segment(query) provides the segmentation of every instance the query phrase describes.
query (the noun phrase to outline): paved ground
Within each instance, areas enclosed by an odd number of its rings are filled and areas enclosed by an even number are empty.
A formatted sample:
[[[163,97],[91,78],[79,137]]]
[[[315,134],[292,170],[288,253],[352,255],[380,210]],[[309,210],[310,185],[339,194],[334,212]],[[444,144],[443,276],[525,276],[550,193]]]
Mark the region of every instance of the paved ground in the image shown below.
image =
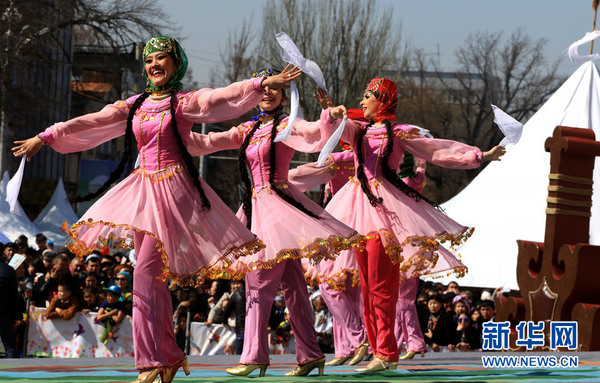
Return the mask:
[[[354,367],[348,366],[326,367],[325,376],[317,376],[315,371],[309,377],[291,378],[285,377],[284,373],[293,369],[296,361],[294,355],[272,355],[270,366],[265,377],[259,378],[257,370],[248,377],[234,377],[225,373],[225,368],[235,366],[238,361],[238,356],[197,356],[189,357],[191,375],[186,377],[181,369],[174,382],[247,382],[251,381],[270,382],[374,382],[393,382],[397,381],[418,382],[449,382],[453,381],[484,382],[600,382],[600,352],[556,353],[489,353],[471,352],[469,353],[429,353],[423,358],[417,356],[412,360],[400,364],[397,370],[374,374],[361,374],[354,372]],[[89,358],[73,359],[28,358],[24,359],[0,359],[0,382],[42,382],[46,383],[127,382],[133,381],[137,375],[133,368],[133,358]],[[482,364],[482,356],[500,356],[578,356],[578,368],[485,368]],[[333,357],[328,354],[328,360]]]

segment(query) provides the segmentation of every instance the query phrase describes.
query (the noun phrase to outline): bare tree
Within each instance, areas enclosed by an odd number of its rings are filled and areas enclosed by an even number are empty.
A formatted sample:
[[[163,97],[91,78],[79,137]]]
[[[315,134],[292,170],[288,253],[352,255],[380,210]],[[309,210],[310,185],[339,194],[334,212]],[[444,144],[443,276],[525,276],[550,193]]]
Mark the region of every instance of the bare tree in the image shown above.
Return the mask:
[[[274,38],[276,33],[283,31],[292,38],[304,56],[318,63],[323,72],[330,95],[336,104],[344,104],[349,107],[356,106],[368,82],[374,77],[384,73],[396,80],[404,64],[402,60],[405,55],[401,50],[401,28],[393,19],[393,8],[389,7],[382,10],[377,7],[375,0],[336,0],[327,2],[312,0],[298,1],[292,0],[278,1],[270,0],[264,10],[264,15],[260,57],[265,66],[279,67],[284,65],[281,59],[282,51]],[[301,107],[308,119],[317,118],[321,109],[314,101],[312,96],[316,89],[314,81],[306,76],[298,81]]]
[[[0,171],[7,168],[6,160],[10,160],[8,145],[16,137],[25,137],[53,122],[67,116],[71,47],[77,44],[101,46],[119,52],[147,39],[160,31],[173,31],[168,24],[168,19],[156,17],[161,13],[160,7],[150,0],[30,0],[26,1],[0,0],[0,61],[1,65],[0,82]]]
[[[401,96],[407,96],[403,103],[413,108],[412,121],[431,130],[436,137],[458,140],[487,150],[501,141],[503,135],[493,122],[493,113],[490,104],[496,105],[517,119],[524,122],[553,94],[565,80],[557,74],[558,61],[548,67],[543,51],[546,41],[542,39],[534,42],[520,30],[516,30],[506,40],[501,33],[480,32],[469,36],[457,51],[456,56],[461,68],[459,72],[453,73],[444,72],[417,54],[414,61],[420,75],[414,75],[404,80],[412,83],[412,93],[401,92]],[[437,201],[443,202],[459,192],[479,173],[480,169],[466,171],[454,171],[430,166],[427,173],[429,184],[425,194]],[[436,70],[428,72],[430,66]],[[423,107],[431,105],[428,111]]]
[[[282,68],[285,64],[281,59],[283,51],[276,41],[275,34],[283,31],[291,37],[305,57],[315,61],[322,69],[330,95],[336,104],[344,104],[350,107],[357,106],[360,97],[370,79],[383,73],[395,79],[399,78],[398,74],[406,64],[405,59],[407,48],[401,49],[401,27],[395,23],[391,7],[382,10],[377,7],[375,0],[335,0],[326,2],[313,0],[269,0],[263,10],[263,25],[257,47],[254,51],[250,50],[256,31],[251,24],[245,23],[235,36],[230,36],[226,48],[221,54],[222,68],[212,78],[231,81],[247,78],[256,69],[267,67]],[[319,118],[320,108],[313,98],[316,88],[314,81],[304,75],[297,83],[300,95],[300,104],[305,116],[309,119]]]
[[[401,27],[394,21],[392,8],[379,9],[375,0],[335,0],[329,1],[307,0],[269,0],[263,9],[262,32],[253,24],[244,23],[240,30],[228,39],[227,46],[221,54],[222,66],[213,75],[213,82],[228,82],[248,78],[253,71],[262,68],[282,68],[286,65],[282,60],[282,50],[274,36],[279,32],[285,32],[296,44],[304,56],[316,62],[322,69],[330,96],[336,104],[343,104],[349,107],[357,107],[365,87],[373,77],[384,75],[398,81],[401,70],[407,66],[405,60],[407,49],[401,45]],[[313,97],[317,86],[309,76],[303,76],[296,82],[300,93],[300,106],[306,119],[315,121],[322,110]],[[219,184],[227,182],[215,178],[222,178],[223,172],[209,176],[209,183],[221,194]],[[296,153],[294,160],[305,162],[316,161],[316,155]],[[223,193],[233,190],[233,184],[229,183]],[[256,39],[256,49],[252,44]]]
[[[220,51],[220,58],[222,64],[217,71],[212,70],[211,77],[211,83],[214,85],[219,85],[239,81],[247,78],[251,75],[249,73],[255,65],[257,59],[251,45],[254,40],[252,28],[248,21],[244,21],[240,29],[234,32],[229,33],[226,47]]]

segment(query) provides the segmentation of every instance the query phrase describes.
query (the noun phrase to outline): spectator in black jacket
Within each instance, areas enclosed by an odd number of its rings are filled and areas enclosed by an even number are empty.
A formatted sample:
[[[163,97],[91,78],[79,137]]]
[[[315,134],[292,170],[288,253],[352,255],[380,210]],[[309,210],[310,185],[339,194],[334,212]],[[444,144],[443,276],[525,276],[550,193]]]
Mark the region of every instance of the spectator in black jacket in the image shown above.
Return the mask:
[[[232,312],[235,312],[235,331],[236,335],[235,342],[235,354],[241,355],[243,349],[245,324],[246,306],[246,295],[244,281],[235,280],[231,282],[233,292],[229,298],[229,302],[223,311],[223,316],[225,319],[225,325]]]
[[[420,324],[423,332],[426,344],[430,346],[434,352],[440,351],[440,346],[447,346],[453,338],[455,327],[453,319],[451,315],[447,314],[443,307],[438,295],[431,295],[428,301],[429,315],[424,317]]]
[[[0,337],[3,343],[7,358],[12,358],[17,357],[16,352],[16,346],[14,326],[19,317],[19,313],[17,307],[17,303],[19,298],[17,277],[14,269],[4,262],[0,261],[0,292],[2,292],[0,295]]]
[[[447,347],[452,351],[472,351],[481,348],[479,336],[479,332],[469,324],[471,319],[469,314],[463,312],[458,315],[457,320],[457,327],[453,338]]]
[[[78,280],[71,275],[69,268],[70,261],[68,257],[63,254],[60,254],[54,257],[51,270],[45,275],[45,280],[39,288],[40,298],[49,301],[53,299],[57,292],[59,283],[65,283],[71,285],[71,291],[79,291],[79,287]]]

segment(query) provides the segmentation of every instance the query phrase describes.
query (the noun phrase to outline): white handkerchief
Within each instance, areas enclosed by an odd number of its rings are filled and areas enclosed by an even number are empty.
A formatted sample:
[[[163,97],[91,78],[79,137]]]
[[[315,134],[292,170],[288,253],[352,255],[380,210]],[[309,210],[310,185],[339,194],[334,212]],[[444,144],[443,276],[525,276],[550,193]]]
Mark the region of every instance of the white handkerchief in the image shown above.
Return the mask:
[[[25,163],[28,155],[23,155],[19,168],[13,177],[11,178],[6,187],[7,194],[6,196],[6,200],[9,204],[10,208],[10,212],[17,215],[21,215],[20,209],[18,207],[18,197],[22,181],[24,170]]]
[[[329,139],[321,151],[318,158],[317,165],[318,167],[322,167],[326,160],[336,147],[340,140],[346,124],[347,118],[348,117],[344,116],[340,124],[336,130]]]
[[[319,66],[313,61],[305,58],[291,39],[286,33],[280,32],[275,36],[278,42],[284,51],[282,58],[284,61],[299,67],[302,71],[313,79],[317,83],[318,87],[326,91],[327,91],[323,74]]]
[[[600,54],[583,55],[579,55],[578,51],[578,47],[584,44],[588,43],[597,38],[600,37],[600,31],[596,30],[595,31],[589,32],[582,38],[576,42],[572,43],[568,49],[568,55],[572,62],[577,63],[582,63],[588,61],[594,61],[600,58]]]
[[[290,138],[293,126],[297,117],[299,109],[299,93],[297,87],[293,81],[290,84],[291,95],[290,96],[291,100],[290,109],[290,114],[288,120],[288,124],[286,128],[277,134],[275,138],[275,142],[284,141]]]
[[[494,113],[494,121],[498,126],[505,136],[505,138],[501,141],[499,145],[504,146],[508,144],[516,144],[519,140],[522,134],[523,126],[524,125],[494,105],[491,105]]]

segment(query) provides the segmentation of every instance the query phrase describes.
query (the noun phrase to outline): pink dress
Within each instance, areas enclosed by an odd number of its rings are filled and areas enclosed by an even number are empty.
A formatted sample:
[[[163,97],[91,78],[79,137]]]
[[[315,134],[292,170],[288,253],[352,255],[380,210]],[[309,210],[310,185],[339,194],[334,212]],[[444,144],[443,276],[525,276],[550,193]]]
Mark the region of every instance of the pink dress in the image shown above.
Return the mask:
[[[269,365],[269,350],[267,340],[267,328],[269,315],[277,289],[281,287],[286,304],[289,310],[290,322],[296,341],[296,358],[300,366],[324,358],[317,343],[315,330],[312,324],[312,310],[302,270],[300,258],[309,258],[314,262],[333,256],[341,250],[349,248],[362,239],[354,230],[339,222],[295,187],[288,183],[287,178],[290,164],[295,151],[312,152],[320,150],[339,123],[329,120],[329,110],[325,110],[317,122],[298,120],[293,125],[291,138],[275,144],[276,160],[273,183],[321,219],[313,218],[285,201],[274,192],[269,182],[269,175],[273,165],[270,160],[272,122],[260,126],[253,135],[246,150],[247,161],[250,168],[253,184],[251,228],[266,244],[266,248],[260,252],[241,257],[232,264],[226,277],[239,277],[245,275],[247,306],[243,349],[239,364]],[[255,123],[247,122],[226,132],[206,135],[193,134],[190,141],[193,154],[204,154],[224,149],[239,148]],[[278,126],[279,131],[286,128],[288,119],[284,118]],[[245,224],[246,218],[241,208],[237,215]]]
[[[277,144],[275,184],[293,198],[319,217],[318,219],[309,216],[282,199],[272,190],[269,182],[270,156],[270,133],[273,125],[269,123],[258,128],[251,140],[246,152],[253,183],[252,210],[252,223],[251,230],[266,244],[266,248],[259,252],[242,256],[231,265],[227,277],[242,277],[246,272],[257,269],[268,269],[285,259],[294,259],[309,258],[315,264],[326,258],[331,258],[341,251],[360,241],[361,237],[352,229],[341,223],[310,199],[299,189],[287,181],[290,164],[295,151],[314,152],[320,150],[339,123],[329,119],[329,110],[325,110],[319,121],[313,122],[297,120],[294,125],[291,138]],[[224,133],[213,133],[203,136],[193,132],[190,141],[190,153],[197,155],[210,153],[220,150],[239,148],[247,134],[251,131],[254,122],[247,122]],[[278,125],[278,130],[283,130],[287,125],[287,116]],[[245,225],[246,219],[240,207],[237,215]]]
[[[350,151],[332,153],[321,168],[315,163],[311,163],[300,166],[290,172],[289,181],[303,192],[321,184],[326,184],[325,197],[335,195],[348,181],[354,174],[354,153]],[[336,260],[325,260],[316,264],[303,260],[303,266],[307,281],[317,283],[326,283],[335,290],[344,290],[348,279],[351,286],[357,286],[359,277],[358,272],[358,266],[352,250],[342,250]]]
[[[306,279],[312,282],[316,282],[326,304],[333,316],[333,327],[335,354],[335,358],[348,358],[353,356],[356,348],[361,346],[367,339],[364,324],[362,318],[362,296],[358,282],[359,277],[356,259],[351,250],[344,250],[336,260],[325,260],[315,265],[303,259],[303,265]],[[335,195],[354,173],[354,154],[350,151],[331,153],[322,167],[318,167],[316,163],[311,163],[300,166],[290,172],[289,181],[304,191],[320,184],[326,183],[326,193]],[[346,263],[340,267],[338,260],[342,260]]]
[[[446,243],[452,246],[459,245],[471,235],[473,229],[459,224],[432,206],[423,201],[417,202],[389,183],[383,176],[381,163],[387,139],[385,125],[375,125],[369,128],[363,140],[363,150],[365,158],[364,168],[371,190],[375,196],[383,198],[383,204],[374,208],[370,203],[367,196],[362,190],[360,183],[355,176],[337,192],[325,209],[335,217],[368,238],[372,238],[379,234],[386,252],[393,264],[400,264],[401,277],[413,277],[443,273],[456,273],[458,278],[468,270],[454,255],[438,243]],[[393,129],[394,133],[394,149],[389,159],[389,166],[396,170],[403,159],[404,149],[428,162],[441,166],[462,169],[474,168],[479,166],[482,160],[481,152],[478,148],[453,141],[420,136],[417,129],[404,125],[395,125]],[[367,124],[358,122],[349,122],[341,139],[356,148],[359,126]],[[344,267],[344,260],[338,258],[337,263]],[[357,158],[354,166],[358,166]]]
[[[161,276],[163,280],[174,279],[184,284],[197,274],[215,275],[221,272],[223,267],[238,257],[260,249],[260,243],[204,181],[200,180],[212,207],[209,211],[202,211],[200,197],[186,169],[172,129],[169,99],[159,102],[145,100],[133,119],[133,127],[140,155],[140,166],[92,205],[79,222],[66,230],[72,242],[69,246],[76,254],[82,256],[101,246],[110,238],[122,241],[124,245],[138,233],[143,233],[155,239],[163,264]],[[193,124],[231,119],[252,108],[261,99],[263,92],[260,87],[260,78],[235,83],[225,88],[177,93],[176,115],[180,134],[186,144]],[[107,106],[100,111],[50,126],[41,136],[58,152],[68,153],[86,150],[124,134],[128,112],[137,96]]]

